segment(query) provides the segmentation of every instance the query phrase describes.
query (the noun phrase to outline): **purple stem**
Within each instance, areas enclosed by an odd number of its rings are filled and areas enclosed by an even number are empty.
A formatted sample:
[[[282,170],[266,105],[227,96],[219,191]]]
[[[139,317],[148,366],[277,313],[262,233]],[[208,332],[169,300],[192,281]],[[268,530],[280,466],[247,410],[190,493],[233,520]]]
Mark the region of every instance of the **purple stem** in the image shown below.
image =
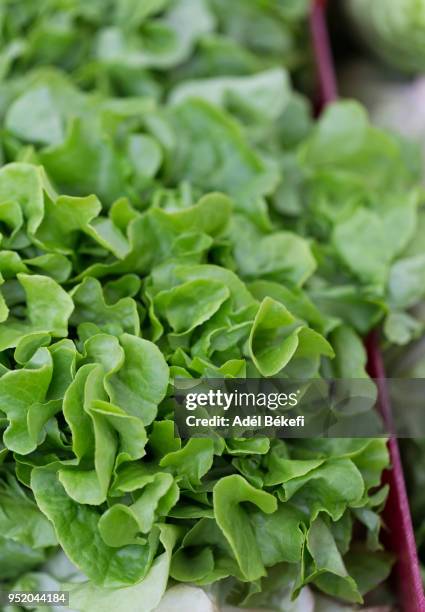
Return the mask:
[[[330,47],[325,10],[326,0],[318,0],[313,2],[310,14],[310,26],[319,85],[319,102],[320,108],[337,99],[338,95],[336,79]]]
[[[388,442],[392,468],[384,473],[384,481],[389,484],[390,488],[384,516],[388,532],[387,542],[388,546],[397,556],[397,562],[395,567],[397,584],[402,606],[405,612],[425,612],[425,598],[420,570],[416,544],[400,455],[397,439],[391,436]],[[374,329],[366,339],[366,346],[368,354],[368,367],[369,373],[376,381],[378,389],[378,405],[386,426],[392,431],[392,413],[382,356],[379,345],[379,333]]]

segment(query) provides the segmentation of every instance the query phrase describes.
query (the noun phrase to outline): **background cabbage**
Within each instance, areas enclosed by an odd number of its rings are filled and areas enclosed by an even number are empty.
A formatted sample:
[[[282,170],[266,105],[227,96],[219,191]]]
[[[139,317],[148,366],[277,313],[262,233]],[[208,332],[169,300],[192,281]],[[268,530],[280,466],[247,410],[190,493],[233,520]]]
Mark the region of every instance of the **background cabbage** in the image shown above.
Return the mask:
[[[425,2],[421,0],[372,0],[350,0],[347,4],[348,11],[360,37],[366,42],[369,47],[389,65],[408,73],[422,73],[425,65]]]

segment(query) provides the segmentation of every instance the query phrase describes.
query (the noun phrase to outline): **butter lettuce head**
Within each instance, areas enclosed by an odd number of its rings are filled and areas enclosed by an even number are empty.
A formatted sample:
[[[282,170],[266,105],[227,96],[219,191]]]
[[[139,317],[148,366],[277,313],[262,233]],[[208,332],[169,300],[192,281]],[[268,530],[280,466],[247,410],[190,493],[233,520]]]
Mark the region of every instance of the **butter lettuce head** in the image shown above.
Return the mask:
[[[388,458],[385,440],[284,441],[263,439],[216,441],[198,437],[182,443],[174,434],[170,384],[176,376],[320,376],[347,363],[340,344],[351,352],[350,366],[345,365],[344,376],[364,376],[365,355],[355,331],[344,322],[344,316],[319,310],[309,289],[320,269],[311,238],[280,227],[262,203],[268,228],[255,225],[250,204],[237,194],[208,193],[195,202],[192,193],[169,192],[169,199],[140,211],[124,198],[107,207],[96,197],[58,195],[37,164],[16,161],[0,171],[0,192],[7,193],[19,224],[3,227],[8,244],[0,253],[2,303],[0,401],[4,493],[0,503],[3,526],[0,552],[10,568],[2,578],[10,582],[41,565],[58,545],[87,580],[70,587],[72,607],[88,611],[96,601],[111,610],[143,595],[153,611],[170,579],[206,586],[222,580],[232,585],[235,601],[256,601],[256,592],[272,593],[283,585],[268,586],[269,569],[280,567],[295,597],[306,583],[351,602],[361,602],[363,594],[384,577],[389,561],[365,581],[351,570],[352,523],[362,521],[369,533],[358,554],[383,556],[378,539],[379,513],[387,490],[377,488]],[[257,237],[259,250],[244,255],[244,232]],[[231,162],[244,165],[256,152],[249,147],[239,126],[236,146],[243,144],[250,157]],[[261,163],[247,167],[255,180],[262,172]],[[229,119],[215,107],[212,114]]]

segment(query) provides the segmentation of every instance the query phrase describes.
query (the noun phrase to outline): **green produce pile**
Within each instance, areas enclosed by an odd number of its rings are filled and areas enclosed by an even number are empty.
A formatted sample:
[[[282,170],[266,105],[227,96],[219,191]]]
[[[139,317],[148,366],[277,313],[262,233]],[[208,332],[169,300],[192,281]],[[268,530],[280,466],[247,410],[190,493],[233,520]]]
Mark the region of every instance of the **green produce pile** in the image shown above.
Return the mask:
[[[72,73],[73,77],[81,86],[126,96],[147,95],[157,98],[174,82],[183,78],[240,75],[249,75],[283,62],[285,66],[300,73],[309,70],[310,53],[306,23],[309,0],[198,0],[147,0],[140,2],[133,0],[37,0],[2,0],[0,7],[0,29],[2,40],[0,56],[0,76],[24,76],[34,66],[53,65]]]
[[[314,123],[307,101],[291,89],[286,71],[276,64],[280,39],[265,35],[252,50],[246,46],[245,7],[255,10],[286,39],[289,34],[275,18],[269,2],[236,2],[224,19],[223,2],[212,0],[210,9],[221,24],[180,67],[196,36],[186,29],[170,36],[176,12],[205,6],[185,0],[144,2],[137,11],[132,2],[122,0],[109,15],[101,2],[9,3],[1,25],[8,45],[3,53],[0,104],[3,162],[0,172],[0,426],[4,435],[0,451],[0,576],[2,587],[55,584],[44,564],[60,547],[85,577],[69,587],[72,609],[112,611],[155,610],[168,583],[178,581],[207,586],[220,580],[232,603],[275,606],[278,594],[289,586],[295,597],[306,583],[347,602],[357,602],[387,576],[392,562],[379,543],[380,515],[388,490],[379,484],[389,456],[383,439],[231,440],[192,439],[184,443],[174,437],[171,382],[177,377],[270,376],[364,378],[366,357],[361,337],[382,321],[389,342],[406,343],[422,330],[420,321],[404,310],[423,297],[425,284],[416,283],[425,266],[425,241],[421,238],[419,164],[414,149],[405,142],[371,126],[362,107],[352,101],[334,104]],[[215,51],[235,45],[243,58],[256,58],[265,41],[272,46],[258,70],[227,69]],[[90,64],[78,57],[93,43],[99,54]],[[50,18],[44,7],[64,6]],[[139,50],[145,31],[153,38]],[[130,15],[137,28],[127,33]]]

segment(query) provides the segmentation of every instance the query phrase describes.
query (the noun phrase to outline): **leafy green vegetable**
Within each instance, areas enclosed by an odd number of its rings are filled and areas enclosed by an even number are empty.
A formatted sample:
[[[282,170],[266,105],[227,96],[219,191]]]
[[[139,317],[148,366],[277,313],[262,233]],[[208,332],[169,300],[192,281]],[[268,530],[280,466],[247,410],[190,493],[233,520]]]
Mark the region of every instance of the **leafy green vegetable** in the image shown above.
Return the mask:
[[[352,101],[333,104],[317,122],[312,120],[309,103],[292,89],[282,61],[300,73],[306,56],[302,40],[307,2],[152,0],[143,3],[124,0],[115,3],[45,0],[38,4],[8,0],[1,10],[0,107],[3,164],[0,170],[0,492],[0,575],[7,588],[55,574],[41,566],[59,547],[83,575],[68,585],[74,610],[133,610],[143,601],[145,611],[156,609],[170,579],[204,586],[223,581],[231,603],[268,605],[276,592],[296,597],[307,584],[330,595],[356,603],[388,574],[391,561],[379,548],[380,510],[388,490],[379,483],[389,460],[385,440],[339,439],[300,440],[175,438],[171,383],[177,378],[230,377],[367,378],[361,337],[381,321],[390,341],[407,342],[421,325],[408,310],[424,297],[417,285],[423,275],[422,198],[415,164],[401,140],[371,126],[363,109]],[[364,535],[356,536],[355,522],[363,524]],[[377,571],[367,572],[372,554]]]
[[[369,3],[362,0],[358,2],[352,0],[348,3],[349,13],[356,28],[360,30],[363,38],[371,49],[388,64],[395,67],[404,72],[413,73],[422,71],[424,57],[423,36],[425,25],[425,5],[422,0],[415,2],[411,0],[402,0],[399,4],[388,7],[387,3],[379,0],[372,7]]]

